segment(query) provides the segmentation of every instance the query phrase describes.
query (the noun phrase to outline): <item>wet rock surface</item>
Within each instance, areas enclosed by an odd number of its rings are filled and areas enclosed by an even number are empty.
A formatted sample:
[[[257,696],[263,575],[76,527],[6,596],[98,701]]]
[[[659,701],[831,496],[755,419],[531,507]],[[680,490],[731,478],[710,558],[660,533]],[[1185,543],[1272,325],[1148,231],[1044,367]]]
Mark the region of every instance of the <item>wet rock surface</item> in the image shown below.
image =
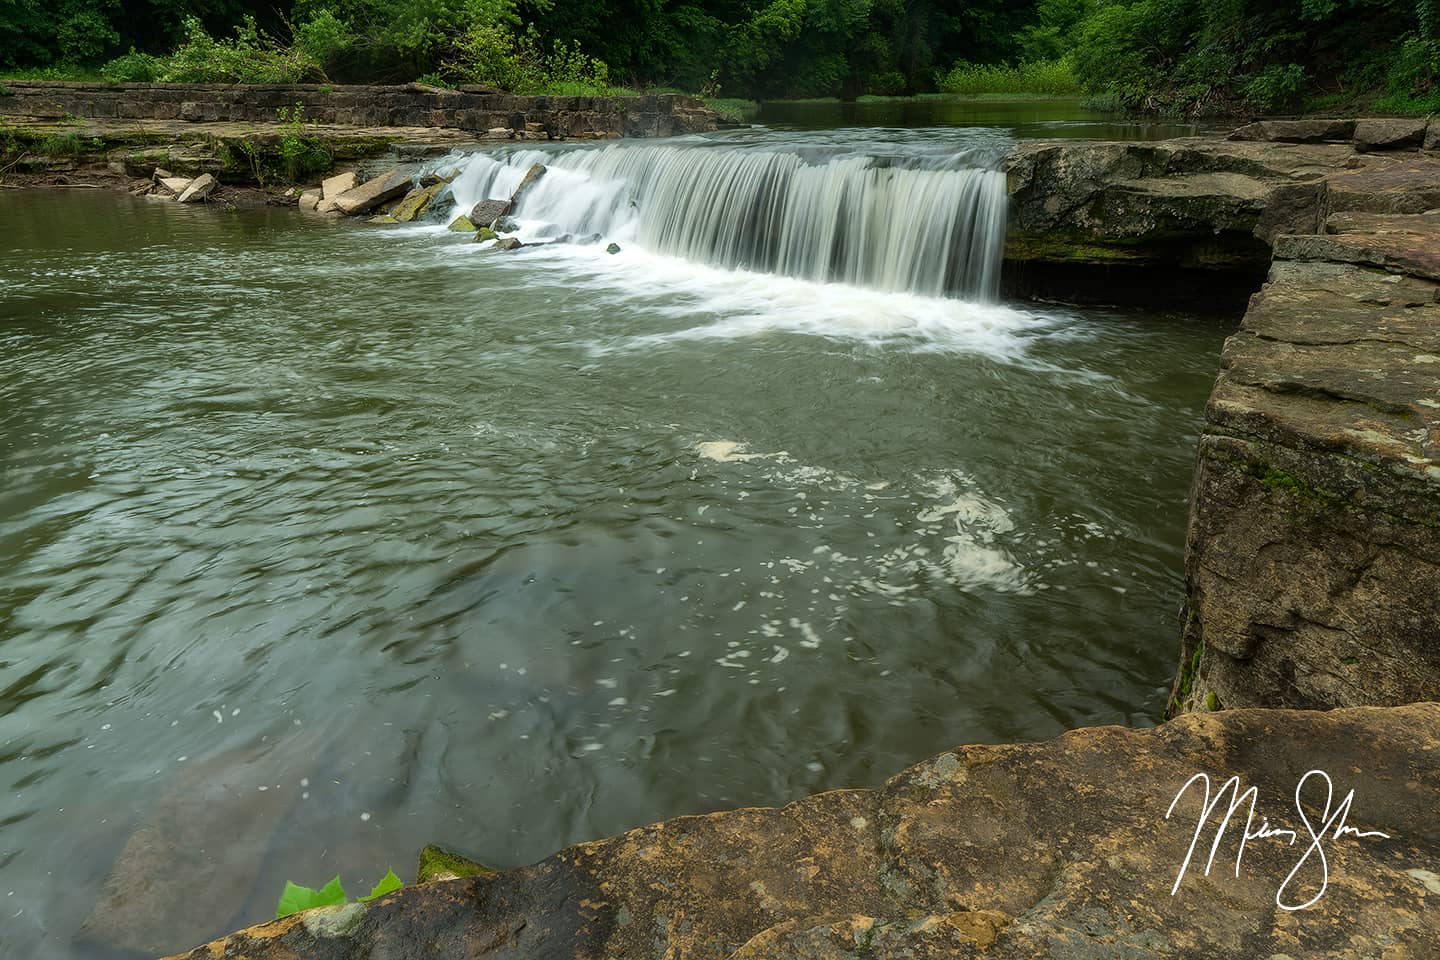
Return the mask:
[[[1417,960],[1431,955],[1440,933],[1440,879],[1434,869],[1440,854],[1440,703],[1327,712],[1237,711],[1183,717],[1155,729],[1087,728],[1041,744],[960,747],[906,770],[877,790],[835,790],[780,808],[754,808],[673,820],[567,849],[534,866],[404,888],[365,907],[323,908],[237,933],[186,954],[189,960],[331,958],[687,958],[765,960],[788,958],[1270,957]],[[1281,838],[1250,839],[1237,877],[1234,867],[1243,815],[1227,831],[1208,877],[1203,865],[1225,807],[1211,815],[1193,861],[1173,897],[1171,890],[1201,818],[1203,790],[1192,786],[1165,816],[1178,791],[1198,772],[1222,781],[1234,774],[1257,789],[1257,819],[1301,831],[1306,842],[1292,847]],[[1390,835],[1326,840],[1327,873],[1313,854],[1289,885],[1284,882],[1310,840],[1292,802],[1298,780],[1310,769],[1328,770],[1340,795],[1355,790],[1347,825]],[[1325,787],[1313,778],[1302,795],[1318,830]],[[1319,893],[1325,877],[1324,895],[1303,911],[1285,911]]]

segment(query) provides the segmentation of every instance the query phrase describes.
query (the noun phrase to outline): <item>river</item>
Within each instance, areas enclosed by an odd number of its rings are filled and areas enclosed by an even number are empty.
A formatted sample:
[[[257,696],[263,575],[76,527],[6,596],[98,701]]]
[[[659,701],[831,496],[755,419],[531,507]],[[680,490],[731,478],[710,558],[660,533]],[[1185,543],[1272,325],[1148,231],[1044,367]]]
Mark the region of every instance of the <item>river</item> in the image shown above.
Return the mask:
[[[1226,322],[1177,312],[1084,310],[995,299],[1005,189],[992,164],[1014,138],[1085,121],[1003,117],[990,124],[855,129],[794,121],[671,144],[612,144],[544,153],[551,169],[520,213],[525,238],[599,232],[605,241],[491,252],[438,224],[383,228],[272,211],[187,208],[95,190],[0,192],[0,816],[0,956],[109,957],[116,942],[172,950],[269,916],[286,879],[318,886],[338,872],[355,894],[392,867],[409,880],[419,846],[438,839],[499,867],[535,861],[562,846],[679,814],[788,801],[828,788],[870,785],[951,744],[1047,738],[1078,725],[1157,722],[1173,675],[1187,493],[1198,425]],[[516,180],[538,156],[519,150],[450,160],[459,208]],[[142,914],[159,901],[135,884],[144,875],[188,893],[168,921]],[[118,934],[105,878],[133,924],[150,932]]]

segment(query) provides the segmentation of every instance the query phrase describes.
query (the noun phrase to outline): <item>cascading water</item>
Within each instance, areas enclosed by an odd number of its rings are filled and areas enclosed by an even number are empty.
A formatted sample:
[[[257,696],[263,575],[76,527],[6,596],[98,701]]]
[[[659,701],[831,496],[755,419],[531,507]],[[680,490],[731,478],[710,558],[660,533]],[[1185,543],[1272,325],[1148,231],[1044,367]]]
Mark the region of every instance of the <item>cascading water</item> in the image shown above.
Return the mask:
[[[514,216],[535,237],[594,234],[633,242],[653,251],[726,268],[771,272],[818,282],[838,282],[914,294],[988,300],[997,296],[1008,201],[1003,174],[973,153],[943,158],[890,158],[854,154],[808,158],[796,152],[685,145],[613,145],[598,149],[555,152],[530,150],[469,156],[453,186],[457,215],[479,199],[508,197],[532,163],[545,163],[548,173],[525,193]]]

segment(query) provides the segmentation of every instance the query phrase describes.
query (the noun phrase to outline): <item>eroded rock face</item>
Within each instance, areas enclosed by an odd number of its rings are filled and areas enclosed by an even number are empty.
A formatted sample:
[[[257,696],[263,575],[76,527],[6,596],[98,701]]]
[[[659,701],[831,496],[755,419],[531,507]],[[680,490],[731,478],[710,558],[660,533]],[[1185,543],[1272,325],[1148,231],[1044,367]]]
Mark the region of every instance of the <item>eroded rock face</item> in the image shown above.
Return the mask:
[[[1228,340],[1200,442],[1187,549],[1188,610],[1174,709],[1263,705],[1323,708],[1359,704],[1399,704],[1435,697],[1440,689],[1440,302],[1440,218],[1341,214],[1327,222],[1328,235],[1279,237],[1269,282],[1254,296],[1239,333]]]
[[[961,747],[911,768],[876,790],[841,790],[814,796],[780,809],[756,808],[672,820],[562,851],[535,866],[401,889],[364,909],[328,908],[255,927],[193,951],[188,960],[331,958],[591,958],[735,960],[938,958],[1168,957],[1425,958],[1439,939],[1440,837],[1440,703],[1329,712],[1237,711],[1183,717],[1156,729],[1089,728],[1041,744]],[[1183,785],[1198,772],[1222,781],[1235,774],[1258,789],[1257,818],[1304,831],[1292,803],[1297,778],[1310,768],[1328,770],[1341,794],[1355,789],[1348,825],[1391,836],[1327,840],[1328,885],[1315,905],[1295,913],[1277,907],[1277,893],[1293,907],[1320,891],[1321,874],[1315,857],[1283,891],[1282,884],[1304,849],[1275,838],[1250,840],[1235,877],[1236,824],[1223,842],[1209,877],[1203,861],[1221,814],[1216,813],[1176,894],[1170,893],[1200,820],[1201,792],[1193,787],[1164,815]],[[1323,803],[1323,786],[1315,780],[1304,797]]]

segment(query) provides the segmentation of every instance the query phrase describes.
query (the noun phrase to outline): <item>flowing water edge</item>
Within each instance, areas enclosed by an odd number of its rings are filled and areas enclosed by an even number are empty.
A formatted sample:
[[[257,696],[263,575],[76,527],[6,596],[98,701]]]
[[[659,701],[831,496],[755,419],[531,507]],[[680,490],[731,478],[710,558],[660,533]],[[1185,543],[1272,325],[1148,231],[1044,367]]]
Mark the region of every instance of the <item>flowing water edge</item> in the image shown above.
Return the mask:
[[[598,233],[623,249],[551,243],[500,255],[436,224],[383,229],[261,210],[226,214],[105,194],[0,194],[0,575],[0,956],[109,956],[78,932],[126,840],[179,790],[205,797],[182,812],[224,849],[192,888],[219,932],[269,915],[284,880],[368,884],[438,838],[500,866],[536,860],[561,846],[682,813],[787,801],[825,788],[871,784],[953,743],[1044,738],[1082,724],[1155,722],[1170,684],[1193,440],[1224,330],[1213,318],[1002,303],[995,295],[1004,230],[1003,129],[752,131],[677,141],[453,156],[455,211],[510,190],[533,161],[551,167],[517,214],[524,239]]]

